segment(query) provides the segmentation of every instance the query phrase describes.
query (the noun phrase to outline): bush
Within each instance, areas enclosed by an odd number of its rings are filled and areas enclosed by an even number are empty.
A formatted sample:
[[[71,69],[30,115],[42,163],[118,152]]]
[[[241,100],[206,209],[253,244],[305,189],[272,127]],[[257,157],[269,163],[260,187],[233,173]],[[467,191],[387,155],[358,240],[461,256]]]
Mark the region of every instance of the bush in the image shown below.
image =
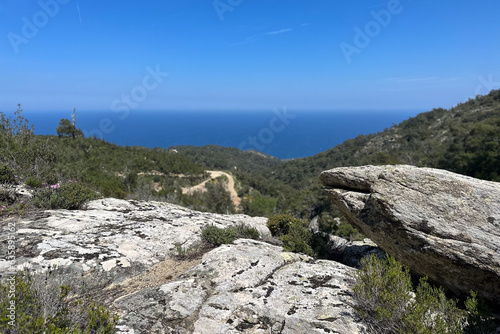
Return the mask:
[[[241,225],[226,227],[228,228],[219,228],[215,226],[211,225],[207,226],[202,229],[202,236],[203,240],[211,245],[216,247],[225,244],[233,243],[237,239],[241,238],[252,239],[257,239],[261,237],[257,229],[248,226],[244,224],[239,224]],[[178,250],[179,254],[183,249]]]
[[[40,188],[42,185],[42,181],[39,179],[34,177],[30,177],[26,182],[26,186],[28,186],[32,188]]]
[[[465,328],[464,333],[469,334],[473,334],[494,333],[497,326],[493,317],[491,311],[484,302],[477,299],[477,293],[474,291],[470,291],[470,296],[465,302],[465,306],[468,313],[467,324]]]
[[[313,235],[307,224],[300,219],[296,218],[289,214],[278,214],[270,217],[267,223],[267,225],[273,236],[279,237],[283,244],[285,251],[300,253],[303,253],[310,256],[314,256],[314,252],[311,246],[313,243]]]
[[[240,238],[251,239],[255,239],[255,240],[260,238],[260,234],[258,230],[256,228],[250,227],[244,224],[240,224],[236,226],[237,237]]]
[[[288,227],[288,234],[282,235],[280,238],[283,243],[284,250],[290,252],[302,253],[310,256],[314,256],[314,252],[311,246],[313,234],[305,223],[298,219],[294,218],[294,219]]]
[[[90,333],[111,334],[117,331],[115,327],[118,317],[110,313],[104,306],[79,299],[73,302],[68,298],[70,287],[65,285],[60,285],[60,277],[55,277],[56,274],[31,274],[26,269],[0,282],[0,331],[7,333],[18,333],[77,334]],[[9,318],[10,312],[9,307],[14,302],[15,308],[15,321]]]
[[[343,238],[351,241],[356,240],[363,240],[362,236],[359,231],[350,224],[348,223],[343,223],[338,226],[337,232],[336,230],[335,234]]]
[[[2,164],[1,166],[0,164],[0,183],[6,184],[7,183],[13,183],[15,182],[15,178],[13,170],[7,165],[6,164]]]
[[[84,185],[76,182],[70,182],[60,186],[56,185],[50,186],[46,185],[35,193],[33,200],[34,206],[45,209],[63,209],[74,210],[82,208],[85,203],[91,200],[98,198],[96,192]]]
[[[217,247],[223,244],[228,244],[234,242],[237,238],[237,231],[235,227],[221,228],[211,225],[209,225],[202,229],[202,236],[203,240],[212,245]]]
[[[356,310],[372,331],[379,333],[408,333],[423,334],[446,333],[462,333],[467,322],[473,322],[467,320],[467,316],[478,314],[474,293],[466,302],[467,312],[458,308],[455,300],[447,299],[442,288],[433,286],[429,284],[426,277],[422,278],[414,292],[409,270],[392,257],[388,256],[383,260],[374,255],[361,259],[361,269],[356,273],[353,291]]]
[[[285,235],[289,233],[289,229],[291,224],[298,222],[302,223],[301,219],[296,218],[289,214],[280,214],[271,216],[268,220],[267,225],[273,236],[278,236]]]
[[[266,217],[275,212],[278,200],[275,198],[268,196],[261,195],[258,191],[252,191],[249,195],[244,198],[241,204],[243,209],[244,213],[251,216],[255,216]]]

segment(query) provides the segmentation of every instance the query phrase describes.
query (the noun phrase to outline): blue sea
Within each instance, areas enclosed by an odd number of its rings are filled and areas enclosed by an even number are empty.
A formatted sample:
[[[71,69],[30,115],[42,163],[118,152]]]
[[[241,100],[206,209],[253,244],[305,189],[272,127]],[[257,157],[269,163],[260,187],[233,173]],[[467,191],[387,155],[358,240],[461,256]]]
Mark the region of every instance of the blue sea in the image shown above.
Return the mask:
[[[93,112],[77,111],[76,126],[82,130],[86,136],[93,135],[122,146],[170,147],[180,145],[217,145],[257,150],[282,159],[287,159],[311,156],[329,149],[349,139],[362,134],[375,133],[416,115],[422,111],[333,111],[329,112],[325,111],[287,111],[281,110],[252,112],[178,111],[156,111],[144,112],[134,110],[127,112]],[[55,135],[60,118],[71,119],[71,112],[23,112],[24,116],[34,125],[36,134]]]

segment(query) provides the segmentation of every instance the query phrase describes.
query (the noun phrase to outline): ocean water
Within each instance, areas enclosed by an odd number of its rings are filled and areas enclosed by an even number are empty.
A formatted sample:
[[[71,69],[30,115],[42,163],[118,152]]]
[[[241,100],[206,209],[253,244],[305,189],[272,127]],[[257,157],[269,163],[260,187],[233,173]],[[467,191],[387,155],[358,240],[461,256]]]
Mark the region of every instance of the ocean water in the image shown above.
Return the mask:
[[[378,111],[337,111],[305,112],[277,110],[273,111],[245,112],[186,111],[144,112],[134,110],[126,113],[77,111],[76,126],[82,130],[86,136],[93,135],[119,145],[158,147],[166,148],[179,145],[217,145],[247,149],[254,149],[282,159],[286,159],[311,156],[324,151],[361,134],[375,133],[416,115],[421,111],[382,112]],[[71,119],[71,112],[23,112],[24,116],[34,125],[36,134],[56,134],[56,128],[61,118]]]

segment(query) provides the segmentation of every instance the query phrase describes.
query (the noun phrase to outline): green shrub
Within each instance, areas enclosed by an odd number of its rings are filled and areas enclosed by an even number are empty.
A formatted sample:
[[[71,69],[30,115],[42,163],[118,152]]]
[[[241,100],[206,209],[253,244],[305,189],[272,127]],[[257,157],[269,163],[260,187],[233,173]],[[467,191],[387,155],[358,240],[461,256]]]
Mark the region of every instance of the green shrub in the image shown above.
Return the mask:
[[[467,324],[464,330],[464,333],[469,334],[495,333],[496,325],[490,309],[484,302],[477,299],[477,293],[474,291],[470,291],[470,295],[465,302],[465,306],[468,313]]]
[[[465,312],[457,307],[455,300],[447,299],[442,287],[435,287],[429,284],[426,277],[421,278],[415,292],[415,297],[409,305],[405,316],[403,319],[403,324],[406,332],[411,333],[462,333],[462,330]]]
[[[26,182],[26,186],[28,186],[32,188],[40,188],[42,185],[42,181],[39,179],[35,177],[29,177]]]
[[[285,251],[300,253],[303,253],[310,256],[314,256],[314,252],[312,247],[313,241],[313,234],[310,230],[307,224],[300,219],[296,218],[289,214],[280,214],[269,217],[267,225],[273,236],[279,237],[283,244]]]
[[[289,214],[280,214],[271,216],[268,220],[267,225],[273,236],[279,236],[288,234],[291,224],[298,222],[302,223],[301,219],[296,218]]]
[[[423,334],[446,333],[462,333],[468,321],[466,316],[477,315],[477,304],[474,293],[466,302],[467,311],[458,308],[455,300],[447,299],[442,287],[435,287],[429,284],[426,277],[421,279],[414,292],[409,270],[391,256],[381,259],[373,255],[361,259],[361,269],[356,273],[353,294],[356,310],[371,330],[377,333],[398,333]],[[480,322],[484,323],[484,318],[480,318]]]
[[[345,239],[353,241],[354,240],[359,240],[363,239],[359,231],[350,224],[348,223],[343,223],[338,226],[338,227],[335,233],[337,235]]]
[[[223,244],[228,244],[234,242],[238,236],[236,227],[220,228],[210,225],[202,229],[202,236],[203,240],[212,245],[217,247]]]
[[[13,183],[16,181],[15,178],[13,170],[6,164],[2,164],[1,166],[0,164],[0,183],[4,183],[2,184],[9,183]]]
[[[313,235],[305,222],[295,218],[288,227],[288,233],[280,237],[284,247],[285,251],[291,252],[302,253],[310,256],[314,256],[314,252],[311,246]]]
[[[240,238],[251,239],[255,239],[255,240],[260,238],[260,234],[258,230],[256,228],[250,227],[244,224],[240,224],[236,226],[237,237]]]
[[[81,298],[73,302],[68,299],[70,287],[58,284],[58,278],[48,274],[37,274],[33,275],[26,270],[6,278],[0,282],[0,330],[5,333],[66,334],[85,334],[90,333],[111,334],[116,333],[117,316],[110,313],[104,306],[91,302],[84,302]],[[15,304],[15,321],[12,321],[10,306]]]
[[[98,198],[96,192],[84,185],[76,182],[70,182],[60,186],[56,185],[50,186],[45,185],[45,186],[36,192],[33,198],[33,204],[37,207],[47,209],[64,209],[73,210],[82,208],[85,203],[91,200]]]
[[[241,238],[252,239],[259,239],[260,235],[257,229],[248,226],[244,224],[240,224],[236,226],[232,226],[225,228],[219,228],[215,226],[211,225],[207,226],[202,229],[202,239],[211,245],[216,247],[225,244],[233,243],[237,239]],[[178,254],[183,254],[184,250],[180,246],[176,246]]]
[[[265,196],[261,194],[257,191],[252,191],[249,195],[245,196],[241,204],[243,209],[244,213],[251,216],[268,216],[277,210],[276,209],[278,200],[270,196]]]

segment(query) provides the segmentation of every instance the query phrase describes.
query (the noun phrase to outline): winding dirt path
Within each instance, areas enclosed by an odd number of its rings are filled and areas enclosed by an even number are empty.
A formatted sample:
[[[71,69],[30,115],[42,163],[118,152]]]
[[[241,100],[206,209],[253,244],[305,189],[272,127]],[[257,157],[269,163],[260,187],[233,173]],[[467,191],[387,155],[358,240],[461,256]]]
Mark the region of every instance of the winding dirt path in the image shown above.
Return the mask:
[[[228,173],[220,171],[207,171],[210,175],[209,179],[195,186],[191,187],[183,188],[182,191],[183,194],[192,194],[195,192],[203,192],[207,191],[206,186],[205,188],[206,183],[221,176],[227,176],[228,182],[226,186],[226,190],[230,193],[231,199],[235,207],[239,209],[241,202],[241,198],[239,198],[237,193],[235,189],[235,181],[232,175]]]

